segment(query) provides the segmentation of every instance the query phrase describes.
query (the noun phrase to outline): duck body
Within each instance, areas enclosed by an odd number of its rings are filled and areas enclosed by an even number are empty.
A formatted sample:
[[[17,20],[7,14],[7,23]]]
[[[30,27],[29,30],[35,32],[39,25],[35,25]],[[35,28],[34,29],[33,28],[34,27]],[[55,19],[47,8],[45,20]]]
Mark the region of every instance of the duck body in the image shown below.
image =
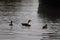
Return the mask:
[[[32,26],[30,24],[26,23],[21,23],[23,27],[24,26]]]
[[[9,26],[13,26],[13,24],[9,24]]]
[[[47,29],[47,25],[48,24],[44,25],[42,29]]]

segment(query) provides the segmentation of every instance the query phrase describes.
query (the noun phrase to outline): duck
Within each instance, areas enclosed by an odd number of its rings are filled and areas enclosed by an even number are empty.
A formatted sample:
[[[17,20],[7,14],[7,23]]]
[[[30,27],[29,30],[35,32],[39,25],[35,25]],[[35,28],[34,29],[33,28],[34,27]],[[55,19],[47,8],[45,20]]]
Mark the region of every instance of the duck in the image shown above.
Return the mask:
[[[11,19],[9,26],[11,26],[10,30],[14,29],[13,28],[13,21]]]
[[[47,24],[46,24],[41,28],[43,29],[47,29]]]
[[[26,26],[30,27],[32,25],[30,24],[31,20],[27,20],[29,21],[26,23],[22,23],[21,22],[22,26]]]
[[[9,25],[9,26],[13,26],[13,23],[12,25],[13,21],[11,21]]]

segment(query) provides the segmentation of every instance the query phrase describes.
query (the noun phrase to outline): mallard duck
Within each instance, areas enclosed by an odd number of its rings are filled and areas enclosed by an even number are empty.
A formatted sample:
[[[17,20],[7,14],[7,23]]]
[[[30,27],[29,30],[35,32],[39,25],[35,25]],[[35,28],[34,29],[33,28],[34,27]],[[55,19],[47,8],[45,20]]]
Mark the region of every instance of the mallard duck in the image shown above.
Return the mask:
[[[42,29],[47,29],[47,24],[45,24]]]
[[[21,23],[23,27],[24,26],[32,26],[30,24],[31,20],[28,20],[28,23]]]

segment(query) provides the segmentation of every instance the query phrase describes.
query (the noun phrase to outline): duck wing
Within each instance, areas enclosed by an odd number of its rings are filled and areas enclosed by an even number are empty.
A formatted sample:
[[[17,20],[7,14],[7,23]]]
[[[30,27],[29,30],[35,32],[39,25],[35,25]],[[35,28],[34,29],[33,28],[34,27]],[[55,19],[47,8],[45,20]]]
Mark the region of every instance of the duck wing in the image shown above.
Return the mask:
[[[24,26],[32,26],[30,24],[26,23],[20,23]]]

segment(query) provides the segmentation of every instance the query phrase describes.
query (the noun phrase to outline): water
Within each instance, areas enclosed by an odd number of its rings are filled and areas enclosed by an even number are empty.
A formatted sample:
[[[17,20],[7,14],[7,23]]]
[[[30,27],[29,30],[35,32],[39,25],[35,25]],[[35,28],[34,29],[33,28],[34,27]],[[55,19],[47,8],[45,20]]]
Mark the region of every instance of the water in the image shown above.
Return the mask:
[[[1,12],[1,14],[2,16],[0,18],[1,23],[0,23],[0,40],[59,40],[58,36],[57,38],[55,37],[56,39],[53,38],[53,37],[50,37],[52,35],[54,36],[54,34],[48,34],[49,33],[55,32],[55,30],[57,30],[57,28],[60,26],[59,23],[53,23],[53,21],[49,20],[48,18],[41,17],[44,15],[41,16],[37,13],[37,10],[38,10],[38,1],[37,0],[22,0],[21,2],[16,2],[14,7],[12,8],[12,9],[6,9],[6,10],[11,10],[9,12],[6,12],[4,11],[4,12]],[[29,28],[29,27],[22,26],[21,23],[25,23],[30,19],[33,21],[31,22],[31,27]],[[13,20],[14,23],[13,22],[14,25],[12,30],[10,30],[9,22],[10,22],[10,20]],[[45,24],[48,24],[48,29],[42,29],[42,26],[44,26]],[[4,12],[7,14],[4,14]],[[58,26],[57,28],[55,27]],[[10,8],[9,6],[8,8]],[[13,12],[12,10],[14,10]],[[9,15],[7,13],[9,13]],[[14,13],[13,15],[12,13]],[[57,19],[58,21],[59,19]],[[5,8],[3,7],[3,8]],[[6,15],[4,16],[4,15]],[[54,26],[52,27],[52,26]],[[11,6],[12,7],[12,6]],[[14,9],[13,8],[14,8]],[[2,13],[3,13],[3,14]],[[4,15],[3,15],[4,14]],[[8,15],[8,16],[7,16]],[[49,21],[48,20],[49,20]],[[57,34],[56,34],[57,35]]]

